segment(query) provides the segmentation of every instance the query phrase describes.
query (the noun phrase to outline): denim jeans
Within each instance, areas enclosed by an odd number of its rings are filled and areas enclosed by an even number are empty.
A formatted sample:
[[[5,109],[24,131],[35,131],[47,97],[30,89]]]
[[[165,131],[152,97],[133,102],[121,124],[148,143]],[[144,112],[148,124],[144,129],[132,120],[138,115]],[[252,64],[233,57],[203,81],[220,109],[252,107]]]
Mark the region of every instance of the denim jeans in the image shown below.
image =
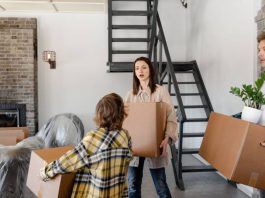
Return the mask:
[[[129,198],[141,198],[141,188],[143,173],[144,162],[145,158],[140,157],[139,162],[139,166],[137,167],[129,167],[128,176],[128,181],[129,189],[128,187]],[[156,191],[160,198],[171,198],[171,196],[166,180],[165,168],[160,168],[156,169],[150,169],[150,171],[155,187]]]

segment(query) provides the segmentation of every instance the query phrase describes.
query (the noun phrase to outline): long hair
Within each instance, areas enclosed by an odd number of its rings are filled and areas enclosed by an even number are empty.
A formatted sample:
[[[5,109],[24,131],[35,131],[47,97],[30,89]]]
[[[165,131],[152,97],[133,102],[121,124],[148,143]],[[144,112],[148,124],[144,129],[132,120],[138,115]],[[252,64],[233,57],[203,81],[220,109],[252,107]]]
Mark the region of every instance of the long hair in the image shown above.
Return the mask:
[[[149,59],[145,57],[140,57],[138,58],[134,61],[133,70],[133,94],[135,95],[137,94],[139,90],[140,82],[136,75],[135,70],[135,64],[139,61],[143,61],[148,65],[150,73],[149,79],[149,83],[148,86],[150,87],[151,91],[152,94],[156,89],[156,86],[155,73],[154,69],[150,60],[151,59]]]
[[[112,93],[105,96],[97,103],[96,108],[95,116],[94,120],[96,124],[100,127],[105,128],[110,131],[115,130],[120,130],[122,129],[122,125],[124,120],[127,115],[124,109],[124,105],[123,100],[119,95],[115,93]]]

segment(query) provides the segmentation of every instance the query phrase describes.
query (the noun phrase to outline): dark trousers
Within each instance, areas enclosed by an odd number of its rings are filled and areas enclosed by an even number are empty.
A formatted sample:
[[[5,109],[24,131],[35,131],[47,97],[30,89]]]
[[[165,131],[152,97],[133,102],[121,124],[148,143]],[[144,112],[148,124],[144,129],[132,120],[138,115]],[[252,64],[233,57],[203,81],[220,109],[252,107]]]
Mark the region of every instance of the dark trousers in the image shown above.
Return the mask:
[[[259,192],[260,194],[260,198],[265,198],[265,190],[261,190],[260,188]]]
[[[143,174],[144,162],[145,158],[140,157],[139,162],[139,166],[137,167],[131,167],[130,165],[128,172],[129,198],[141,198],[141,187]],[[171,196],[166,180],[165,168],[159,168],[157,169],[150,169],[150,171],[156,191],[160,198],[171,198]]]

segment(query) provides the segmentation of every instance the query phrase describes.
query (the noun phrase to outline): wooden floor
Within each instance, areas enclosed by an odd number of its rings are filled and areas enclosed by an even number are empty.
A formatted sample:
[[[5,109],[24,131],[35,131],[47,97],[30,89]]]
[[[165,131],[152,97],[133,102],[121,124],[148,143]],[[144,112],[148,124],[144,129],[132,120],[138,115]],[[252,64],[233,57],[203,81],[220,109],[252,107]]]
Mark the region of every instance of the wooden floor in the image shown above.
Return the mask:
[[[185,191],[179,190],[176,186],[172,167],[170,163],[166,170],[167,181],[173,198],[250,198],[247,195],[238,189],[227,183],[227,181],[216,173],[214,172],[190,173],[184,173],[183,175],[185,187]],[[151,176],[147,167],[145,166],[143,182],[142,191],[142,198],[155,198],[157,197]]]

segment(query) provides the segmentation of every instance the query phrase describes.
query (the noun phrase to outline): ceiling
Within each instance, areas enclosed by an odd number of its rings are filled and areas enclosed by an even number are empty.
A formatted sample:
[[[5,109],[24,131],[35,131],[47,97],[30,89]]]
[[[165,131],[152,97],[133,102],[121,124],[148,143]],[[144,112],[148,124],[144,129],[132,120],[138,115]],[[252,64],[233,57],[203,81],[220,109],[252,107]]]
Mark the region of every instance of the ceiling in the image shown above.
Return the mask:
[[[61,13],[67,12],[78,13],[105,12],[106,0],[0,0],[0,13],[3,12],[39,12],[58,13],[63,12]]]

